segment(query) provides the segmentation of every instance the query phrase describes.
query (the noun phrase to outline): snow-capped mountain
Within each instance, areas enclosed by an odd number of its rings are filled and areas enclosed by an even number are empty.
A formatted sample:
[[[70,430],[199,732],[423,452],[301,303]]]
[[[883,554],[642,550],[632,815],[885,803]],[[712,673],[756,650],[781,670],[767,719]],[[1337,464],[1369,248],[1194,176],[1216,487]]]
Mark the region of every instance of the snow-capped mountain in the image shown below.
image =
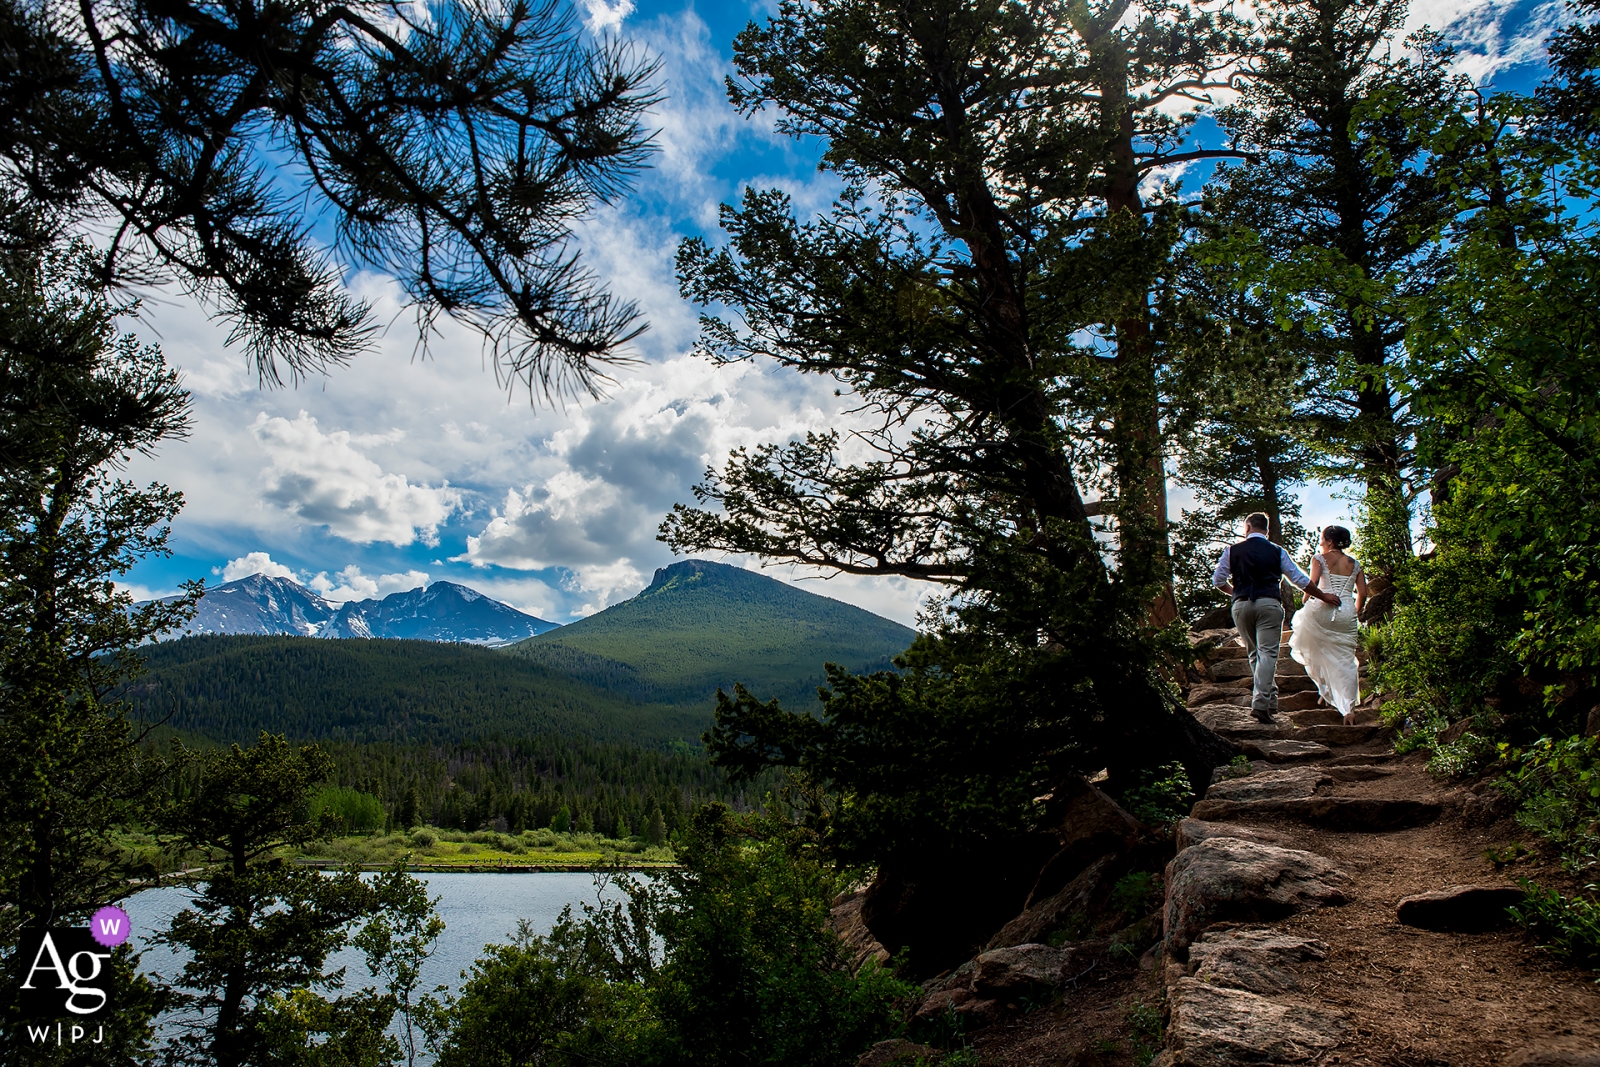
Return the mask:
[[[440,580],[424,588],[390,594],[382,599],[343,603],[318,635],[325,637],[378,637],[460,642],[498,646],[556,629],[557,625],[525,614],[466,586]]]
[[[258,574],[208,589],[184,634],[274,634],[334,638],[404,638],[497,646],[512,643],[557,628],[557,624],[523,613],[465,586],[445,581],[376,599],[336,604],[291,580]]]
[[[190,634],[285,634],[316,637],[340,607],[291,580],[257,573],[207,590],[199,603],[197,613],[183,632]]]

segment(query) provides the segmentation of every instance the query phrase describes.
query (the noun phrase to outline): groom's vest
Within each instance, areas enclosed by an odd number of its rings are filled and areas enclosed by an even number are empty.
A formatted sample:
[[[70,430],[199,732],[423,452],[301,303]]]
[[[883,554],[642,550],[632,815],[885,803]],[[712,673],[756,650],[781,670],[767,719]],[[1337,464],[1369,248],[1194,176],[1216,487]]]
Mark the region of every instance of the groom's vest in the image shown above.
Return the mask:
[[[1281,570],[1279,546],[1263,537],[1250,537],[1230,548],[1230,567],[1235,600],[1251,600],[1263,598],[1281,599],[1280,584]]]

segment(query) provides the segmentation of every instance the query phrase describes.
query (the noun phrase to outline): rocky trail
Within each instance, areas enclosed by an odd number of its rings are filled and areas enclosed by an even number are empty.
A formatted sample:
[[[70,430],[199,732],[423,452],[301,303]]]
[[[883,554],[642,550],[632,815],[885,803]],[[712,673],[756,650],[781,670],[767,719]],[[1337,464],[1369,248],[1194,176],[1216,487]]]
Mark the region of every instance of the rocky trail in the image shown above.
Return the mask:
[[[1509,807],[1490,783],[1466,789],[1431,777],[1422,754],[1398,757],[1373,705],[1361,706],[1352,726],[1317,705],[1315,689],[1285,648],[1278,665],[1283,695],[1276,725],[1251,718],[1245,652],[1230,631],[1207,635],[1210,661],[1188,691],[1195,717],[1238,745],[1246,758],[1220,769],[1176,831],[1176,854],[1166,868],[1159,912],[1140,922],[1107,917],[1107,883],[1128,865],[1118,854],[1103,854],[1048,900],[1035,900],[972,961],[927,983],[919,1017],[945,1023],[944,1047],[966,1041],[986,1065],[1224,1067],[1237,1064],[1378,1065],[1385,1067],[1600,1067],[1600,983],[1535,947],[1504,913],[1521,898],[1514,876],[1570,890],[1570,881],[1509,816]],[[1074,802],[1072,818],[1106,828],[1115,805],[1092,789]],[[909,1061],[920,1047],[886,1042],[862,1061],[870,1065]]]

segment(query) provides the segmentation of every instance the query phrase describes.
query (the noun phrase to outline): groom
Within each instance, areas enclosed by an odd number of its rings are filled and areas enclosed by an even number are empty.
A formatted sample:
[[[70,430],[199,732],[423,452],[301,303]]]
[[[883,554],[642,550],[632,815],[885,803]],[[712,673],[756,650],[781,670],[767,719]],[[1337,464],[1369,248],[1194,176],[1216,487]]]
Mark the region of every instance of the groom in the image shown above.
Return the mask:
[[[1232,617],[1246,648],[1253,677],[1252,714],[1260,722],[1272,724],[1277,705],[1276,668],[1286,610],[1281,598],[1280,576],[1286,576],[1307,595],[1337,606],[1341,599],[1314,586],[1283,548],[1267,540],[1268,515],[1258,512],[1246,517],[1244,540],[1227,548],[1220,558],[1213,575],[1213,586],[1233,596]]]

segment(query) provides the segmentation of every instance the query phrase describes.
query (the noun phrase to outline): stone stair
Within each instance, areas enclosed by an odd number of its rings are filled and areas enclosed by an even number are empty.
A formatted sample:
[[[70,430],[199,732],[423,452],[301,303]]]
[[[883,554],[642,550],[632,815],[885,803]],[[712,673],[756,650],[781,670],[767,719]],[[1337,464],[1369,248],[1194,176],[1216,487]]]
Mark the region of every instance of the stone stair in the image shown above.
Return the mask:
[[[1345,725],[1333,709],[1294,709],[1282,696],[1275,724],[1257,723],[1248,712],[1248,678],[1244,678],[1244,706],[1232,699],[1205,701],[1192,710],[1201,721],[1242,746],[1251,764],[1221,767],[1176,833],[1179,851],[1166,876],[1165,981],[1170,1012],[1166,1046],[1153,1067],[1229,1067],[1234,1064],[1318,1064],[1353,1032],[1353,1020],[1310,995],[1330,947],[1322,942],[1297,936],[1277,924],[1302,911],[1343,905],[1352,899],[1354,880],[1324,856],[1292,846],[1302,830],[1339,833],[1384,834],[1428,825],[1442,817],[1439,802],[1381,794],[1383,780],[1393,774],[1391,749],[1372,751],[1388,734],[1378,722]],[[1286,642],[1277,665],[1281,690],[1316,697],[1302,666],[1289,658]],[[1213,674],[1239,672],[1237,655],[1212,663]],[[1340,795],[1351,787],[1362,795]]]

